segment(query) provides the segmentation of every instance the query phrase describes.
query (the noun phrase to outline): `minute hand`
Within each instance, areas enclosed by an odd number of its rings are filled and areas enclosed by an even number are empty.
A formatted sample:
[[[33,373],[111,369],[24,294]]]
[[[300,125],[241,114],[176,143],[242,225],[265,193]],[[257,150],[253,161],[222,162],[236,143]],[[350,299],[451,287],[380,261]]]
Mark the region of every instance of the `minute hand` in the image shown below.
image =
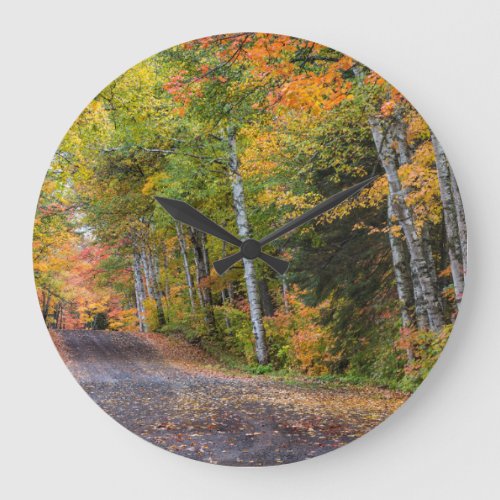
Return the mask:
[[[281,227],[262,238],[259,242],[262,246],[271,242],[285,234],[297,228],[336,206],[357,193],[374,181],[379,176],[374,176],[332,196],[306,212],[300,216],[290,221]]]
[[[242,241],[194,208],[188,204],[182,201],[168,198],[156,197],[156,199],[165,210],[176,220],[189,225],[198,230],[216,237],[235,246],[241,247]]]

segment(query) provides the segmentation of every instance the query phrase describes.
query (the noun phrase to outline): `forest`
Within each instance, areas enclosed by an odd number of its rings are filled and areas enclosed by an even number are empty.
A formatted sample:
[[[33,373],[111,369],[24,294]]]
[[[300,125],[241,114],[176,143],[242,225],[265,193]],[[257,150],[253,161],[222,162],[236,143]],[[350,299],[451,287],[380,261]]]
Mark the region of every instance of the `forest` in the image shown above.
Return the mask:
[[[163,51],[130,69],[105,88],[81,113],[58,147],[42,187],[34,224],[33,253],[35,280],[43,317],[49,328],[152,332],[183,336],[229,366],[239,366],[254,373],[287,372],[412,390],[423,380],[444,347],[460,307],[467,262],[466,222],[457,183],[441,145],[427,124],[401,93],[368,67],[330,48],[293,37],[258,33],[237,33],[204,38]],[[240,262],[220,277],[213,268],[213,262],[236,251],[234,247],[174,221],[155,200],[155,195],[183,200],[242,239],[262,237],[323,200],[375,174],[380,176],[358,195],[265,248],[268,253],[290,261],[289,271],[282,277],[258,260]]]

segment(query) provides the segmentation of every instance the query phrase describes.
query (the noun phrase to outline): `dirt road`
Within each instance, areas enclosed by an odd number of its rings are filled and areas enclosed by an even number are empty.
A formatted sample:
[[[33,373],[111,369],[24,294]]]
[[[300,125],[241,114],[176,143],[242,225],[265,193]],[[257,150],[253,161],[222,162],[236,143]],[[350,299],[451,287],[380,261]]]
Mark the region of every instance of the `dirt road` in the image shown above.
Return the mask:
[[[92,399],[126,428],[158,446],[190,458],[218,464],[255,466],[288,463],[316,456],[342,446],[371,429],[393,412],[405,400],[404,396],[382,389],[343,387],[329,389],[308,385],[289,385],[268,376],[250,376],[217,368],[216,363],[199,349],[179,339],[167,338],[158,334],[140,334],[98,331],[67,330],[52,332],[53,339],[70,370]]]

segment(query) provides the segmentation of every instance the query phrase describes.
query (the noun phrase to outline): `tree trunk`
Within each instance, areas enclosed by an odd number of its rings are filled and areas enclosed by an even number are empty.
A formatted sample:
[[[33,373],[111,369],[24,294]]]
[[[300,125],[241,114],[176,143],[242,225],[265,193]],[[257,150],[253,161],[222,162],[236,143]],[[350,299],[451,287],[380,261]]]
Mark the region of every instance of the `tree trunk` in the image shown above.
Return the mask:
[[[440,188],[440,193],[443,210],[443,216],[445,224],[449,256],[451,272],[454,286],[457,306],[459,306],[463,292],[464,286],[464,281],[462,259],[462,253],[459,230],[455,206],[449,165],[446,157],[441,145],[435,136],[431,132],[431,138],[435,153],[437,174]]]
[[[467,259],[468,255],[467,246],[467,232],[465,216],[464,210],[460,193],[454,174],[450,166],[449,171],[451,180],[452,190],[459,233],[461,250],[462,254],[463,275],[465,276],[467,272]]]
[[[58,307],[58,311],[56,323],[56,327],[59,329],[64,329],[64,305],[62,301],[60,301]]]
[[[60,308],[61,303],[59,302],[55,305],[54,310],[54,312],[53,312],[51,325],[52,327],[57,329],[59,324],[59,320]]]
[[[417,271],[416,267],[410,261],[411,272],[413,287],[414,300],[415,304],[415,315],[417,327],[420,330],[430,330],[429,318],[421,286],[418,278]]]
[[[164,251],[164,262],[163,260],[164,271],[163,294],[165,298],[165,319],[166,323],[170,323],[170,285],[168,275],[168,269],[169,261],[168,250],[165,246]]]
[[[182,228],[180,224],[176,222],[175,225],[182,259],[186,278],[191,309],[193,312],[195,309],[195,303],[194,298],[193,283],[191,273],[189,268],[189,264],[186,247],[186,243],[184,235]]]
[[[261,298],[261,304],[263,315],[267,317],[270,317],[274,315],[274,306],[271,294],[270,293],[267,281],[266,279],[258,280],[259,293]]]
[[[413,286],[411,275],[411,271],[405,249],[404,242],[398,237],[393,234],[392,228],[394,227],[393,217],[392,201],[389,196],[388,205],[388,209],[389,239],[391,250],[398,297],[401,309],[402,327],[406,332],[412,331],[414,324],[413,309],[414,305]],[[413,361],[414,357],[412,348],[408,346],[407,351],[408,361]]]
[[[371,118],[370,123],[373,137],[382,166],[386,172],[394,213],[404,233],[410,256],[410,260],[414,269],[421,288],[429,320],[430,329],[435,332],[440,331],[444,324],[444,320],[441,309],[438,296],[432,284],[431,272],[428,265],[422,243],[417,233],[411,209],[407,204],[397,170],[397,164],[392,147],[393,136],[390,125],[384,129],[381,119]]]
[[[283,307],[286,314],[290,313],[290,306],[288,296],[288,284],[285,276],[282,276],[281,278]]]
[[[394,140],[397,148],[398,162],[400,166],[411,163],[411,153],[406,136],[407,128],[405,123],[401,119],[397,119],[393,124],[393,128],[392,131]]]
[[[49,312],[51,299],[52,297],[50,291],[45,292],[42,292],[43,304],[42,312],[44,321],[46,321]]]
[[[203,270],[202,269],[202,264],[200,264],[201,260],[201,255],[199,255],[196,248],[193,248],[193,259],[195,266],[195,281],[197,285],[195,288],[198,299],[199,307],[203,309],[205,305],[205,302],[200,284],[202,277]],[[191,231],[190,227],[187,231]]]
[[[210,287],[206,283],[208,275],[206,271],[206,267],[204,259],[204,251],[202,245],[202,233],[190,227],[189,230],[189,235],[193,252],[196,274],[196,279],[201,295],[201,302],[202,306],[211,305],[213,304]]]
[[[444,305],[442,296],[439,291],[439,282],[436,270],[436,266],[432,248],[429,224],[428,222],[424,222],[421,233],[421,238],[425,256],[430,273],[432,285],[439,300],[440,307],[442,312],[444,312]]]
[[[223,288],[221,291],[222,306],[229,305],[233,306],[233,298],[234,300],[232,283],[228,283],[226,288]],[[224,317],[226,328],[227,334],[232,336],[234,333],[232,329],[231,321],[224,309]],[[222,258],[226,257],[226,242],[222,242]]]
[[[164,288],[164,295],[167,302],[168,303],[170,296],[170,285],[168,275],[168,271],[169,259],[168,252],[167,248],[165,248],[164,253],[164,273],[165,271],[164,285],[163,290]]]
[[[147,261],[145,248],[142,246],[140,253],[141,263],[143,274],[145,279],[146,289],[148,297],[153,297],[153,290],[150,269],[149,262]]]
[[[203,243],[203,234],[190,227],[189,230],[194,256],[198,288],[201,297],[202,305],[205,315],[205,320],[209,334],[216,334],[217,332],[215,317],[213,307],[213,301],[212,292],[209,283],[209,274],[207,274],[208,264],[208,254]]]
[[[205,233],[201,233],[201,244],[203,259],[204,268],[205,274],[206,276],[210,276],[210,262],[207,245],[207,236]]]
[[[148,330],[146,320],[144,303],[145,297],[145,292],[141,274],[141,257],[138,252],[134,252],[133,261],[133,268],[134,280],[135,292],[137,311],[138,320],[139,324],[139,328],[141,332],[145,332]]]
[[[406,125],[399,115],[392,123],[391,136],[391,140],[396,148],[398,166],[411,164],[412,152],[406,137],[407,129]],[[410,262],[410,268],[411,282],[413,286],[413,296],[416,325],[421,330],[429,330],[429,320],[421,286],[418,277],[418,270],[414,264]],[[437,288],[437,278],[434,261],[432,255],[432,250],[428,241],[422,236],[422,242],[427,263],[431,275],[432,283],[436,291],[437,296],[441,299]],[[409,190],[407,188],[402,191],[404,196],[408,195]],[[392,209],[392,217],[394,217],[394,213]],[[443,306],[440,299],[440,305]],[[405,256],[408,253],[404,252]]]
[[[228,302],[230,305],[234,305],[234,289],[233,284],[232,282],[228,282],[225,290]],[[227,256],[226,247],[226,242],[222,242],[222,253],[221,257],[223,258]]]
[[[151,266],[151,272],[153,288],[155,296],[155,300],[157,307],[158,318],[158,322],[160,327],[166,324],[166,319],[165,312],[163,307],[162,298],[162,292],[160,284],[160,274],[158,260],[157,256],[155,254],[149,253],[149,255]]]
[[[161,300],[161,294],[158,281],[158,269],[155,270],[153,263],[153,258],[149,249],[144,245],[141,250],[141,260],[144,272],[148,294],[155,302],[156,306],[158,325],[160,327],[165,325],[165,317]]]
[[[262,313],[253,261],[245,258],[243,260],[246,286],[253,332],[255,339],[256,356],[260,365],[267,364],[268,360],[268,355],[265,335],[265,331],[262,318]],[[236,137],[236,130],[231,126],[228,131],[229,155],[229,166],[231,177],[234,209],[236,214],[236,221],[239,235],[242,240],[248,239],[250,234],[249,226],[246,212],[242,177],[239,171],[239,164],[237,152]]]

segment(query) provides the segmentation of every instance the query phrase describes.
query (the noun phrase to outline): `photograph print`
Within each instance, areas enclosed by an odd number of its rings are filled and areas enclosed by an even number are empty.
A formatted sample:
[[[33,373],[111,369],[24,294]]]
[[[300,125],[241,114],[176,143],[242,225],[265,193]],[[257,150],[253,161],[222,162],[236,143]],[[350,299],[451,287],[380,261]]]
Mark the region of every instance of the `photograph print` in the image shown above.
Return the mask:
[[[467,230],[458,185],[441,143],[416,109],[378,73],[346,55],[313,42],[284,35],[260,33],[228,33],[199,39],[165,50],[137,64],[103,89],[78,116],[55,152],[40,193],[33,232],[33,265],[37,292],[43,317],[55,346],[74,377],[93,400],[122,426],[153,444],[178,455],[213,464],[240,466],[265,466],[297,462],[332,451],[366,434],[398,409],[425,379],[445,346],[460,308],[467,268]]]

